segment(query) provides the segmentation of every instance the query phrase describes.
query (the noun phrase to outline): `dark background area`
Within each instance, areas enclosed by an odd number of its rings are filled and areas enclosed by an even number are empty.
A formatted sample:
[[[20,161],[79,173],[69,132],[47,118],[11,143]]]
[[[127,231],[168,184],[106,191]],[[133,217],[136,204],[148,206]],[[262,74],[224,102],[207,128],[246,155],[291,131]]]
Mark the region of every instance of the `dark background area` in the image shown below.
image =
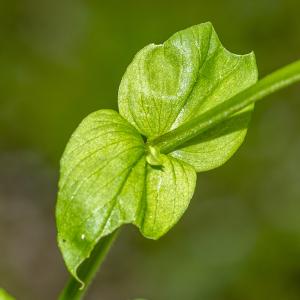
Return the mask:
[[[69,137],[84,116],[93,111],[104,108],[117,108],[117,90],[123,73],[136,52],[149,43],[161,43],[178,30],[207,21],[211,21],[225,47],[233,52],[242,54],[255,50],[260,77],[300,57],[300,4],[299,0],[154,1],[0,0],[0,285],[21,300],[51,300],[56,298],[68,275],[56,245],[54,213],[60,156]],[[199,174],[197,189],[189,208],[180,222],[164,237],[158,241],[145,240],[132,225],[124,227],[86,299],[129,300],[138,297],[154,300],[300,300],[300,86],[296,85],[274,95],[257,105],[246,141],[236,155],[224,166],[211,172]]]

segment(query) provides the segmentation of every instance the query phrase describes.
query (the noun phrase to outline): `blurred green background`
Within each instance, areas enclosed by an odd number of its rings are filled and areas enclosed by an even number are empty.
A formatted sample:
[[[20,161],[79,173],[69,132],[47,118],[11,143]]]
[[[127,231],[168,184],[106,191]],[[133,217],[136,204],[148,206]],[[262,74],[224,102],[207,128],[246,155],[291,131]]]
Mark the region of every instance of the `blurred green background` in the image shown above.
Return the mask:
[[[201,22],[211,21],[225,47],[236,53],[255,51],[261,76],[300,57],[300,1],[296,0],[157,1],[0,0],[0,284],[19,299],[30,300],[50,300],[56,298],[68,275],[56,245],[54,215],[59,159],[70,135],[84,116],[93,111],[103,108],[117,108],[118,85],[127,66],[137,51],[151,42],[160,43],[176,31]],[[190,206],[183,218],[165,237],[156,242],[143,239],[133,226],[125,227],[87,296],[91,300],[129,300],[140,297],[152,300],[300,300],[300,86],[296,85],[280,92],[257,105],[246,141],[236,155],[222,168],[198,175],[198,186]]]

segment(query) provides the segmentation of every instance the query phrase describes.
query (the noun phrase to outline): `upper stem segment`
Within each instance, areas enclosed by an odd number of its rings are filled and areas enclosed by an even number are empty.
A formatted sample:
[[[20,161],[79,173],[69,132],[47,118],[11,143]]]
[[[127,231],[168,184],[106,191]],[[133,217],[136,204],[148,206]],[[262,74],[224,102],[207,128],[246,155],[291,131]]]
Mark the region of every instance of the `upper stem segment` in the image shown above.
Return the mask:
[[[223,121],[233,114],[241,110],[251,104],[278,90],[279,90],[295,82],[300,81],[300,60],[297,61],[278,70],[265,77],[252,86],[226,101],[222,103],[171,131],[161,136],[149,141],[147,145],[157,148],[162,153],[169,153],[175,150],[184,143]]]

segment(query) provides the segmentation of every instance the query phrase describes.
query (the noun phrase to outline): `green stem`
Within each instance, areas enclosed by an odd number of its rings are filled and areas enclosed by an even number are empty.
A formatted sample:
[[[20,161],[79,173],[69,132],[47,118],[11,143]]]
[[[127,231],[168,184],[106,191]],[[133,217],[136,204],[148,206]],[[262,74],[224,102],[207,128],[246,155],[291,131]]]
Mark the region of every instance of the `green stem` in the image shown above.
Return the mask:
[[[158,148],[161,153],[169,153],[175,150],[184,143],[223,121],[233,114],[241,110],[251,104],[295,82],[300,81],[300,60],[297,61],[282,68],[272,73],[237,95],[211,109],[199,116],[191,120],[171,131],[159,137],[149,141],[147,145]]]
[[[105,258],[114,241],[116,238],[118,231],[115,232],[101,239],[94,249],[89,258],[79,267],[78,272],[78,276],[86,285],[82,288],[80,283],[73,277],[70,278],[65,287],[59,296],[59,300],[77,300],[82,299],[97,272]]]

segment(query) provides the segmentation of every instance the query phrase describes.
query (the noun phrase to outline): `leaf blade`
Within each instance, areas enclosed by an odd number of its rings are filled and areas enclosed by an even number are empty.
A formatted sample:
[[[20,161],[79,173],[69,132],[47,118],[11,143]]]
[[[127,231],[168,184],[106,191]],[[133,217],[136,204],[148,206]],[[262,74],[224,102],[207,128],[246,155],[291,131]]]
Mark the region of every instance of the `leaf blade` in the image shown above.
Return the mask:
[[[145,146],[142,138],[132,126],[116,112],[107,110],[100,110],[86,117],[73,134],[67,146],[61,161],[61,172],[56,210],[56,215],[58,234],[58,243],[66,264],[70,272],[79,282],[83,283],[77,274],[77,269],[90,255],[100,239],[110,234],[123,224],[131,223],[136,225],[145,237],[156,239],[166,233],[179,219],[187,207],[194,191],[196,176],[194,169],[185,163],[171,157],[163,155],[158,159],[162,161],[162,168],[146,164]],[[175,190],[172,194],[168,193],[171,189]],[[156,211],[153,220],[154,206]]]
[[[169,156],[156,154],[162,166],[152,166],[146,163],[146,157],[145,146],[142,138],[132,126],[115,111],[101,110],[86,117],[73,134],[67,146],[61,161],[61,172],[56,210],[56,216],[58,235],[58,243],[68,269],[73,276],[84,285],[77,273],[78,268],[87,260],[101,238],[107,236],[123,224],[131,223],[136,225],[145,237],[156,239],[166,233],[181,217],[193,195],[196,179],[196,174],[193,168],[187,164]],[[173,188],[173,194],[168,193]],[[155,219],[152,218],[155,210]],[[105,122],[106,126],[102,126]]]
[[[257,82],[257,71],[254,53],[243,55],[237,55],[230,52],[223,47],[211,23],[204,23],[186,29],[175,34],[162,45],[149,45],[140,51],[129,66],[122,80],[119,91],[119,109],[121,114],[144,135],[150,140],[178,127],[188,121],[202,114]],[[249,106],[244,112],[249,112],[242,119],[241,130],[234,131],[230,128],[231,134],[224,134],[224,126],[228,127],[229,123],[221,124],[211,132],[198,139],[194,139],[194,146],[190,143],[186,149],[182,147],[170,155],[176,157],[194,166],[197,172],[213,169],[225,163],[241,145],[247,132],[253,106]],[[206,139],[207,135],[214,136],[214,141],[203,143],[201,139]],[[211,151],[212,148],[219,149],[219,151]]]
[[[131,125],[114,111],[101,110],[88,116],[81,124],[70,139],[61,161],[61,173],[56,211],[56,216],[58,232],[58,243],[67,266],[72,275],[79,280],[76,271],[79,266],[88,257],[100,238],[109,234],[122,224],[132,222],[134,218],[139,205],[139,199],[141,192],[137,188],[143,185],[139,183],[144,173],[145,160],[144,155],[144,144],[142,138]],[[99,139],[95,138],[96,131],[94,131],[95,125],[99,120],[107,122],[107,127],[98,128],[101,132]],[[127,190],[127,185],[131,183],[134,177],[137,187],[131,195]],[[124,199],[131,198],[126,204],[126,215],[120,213],[124,204]]]

